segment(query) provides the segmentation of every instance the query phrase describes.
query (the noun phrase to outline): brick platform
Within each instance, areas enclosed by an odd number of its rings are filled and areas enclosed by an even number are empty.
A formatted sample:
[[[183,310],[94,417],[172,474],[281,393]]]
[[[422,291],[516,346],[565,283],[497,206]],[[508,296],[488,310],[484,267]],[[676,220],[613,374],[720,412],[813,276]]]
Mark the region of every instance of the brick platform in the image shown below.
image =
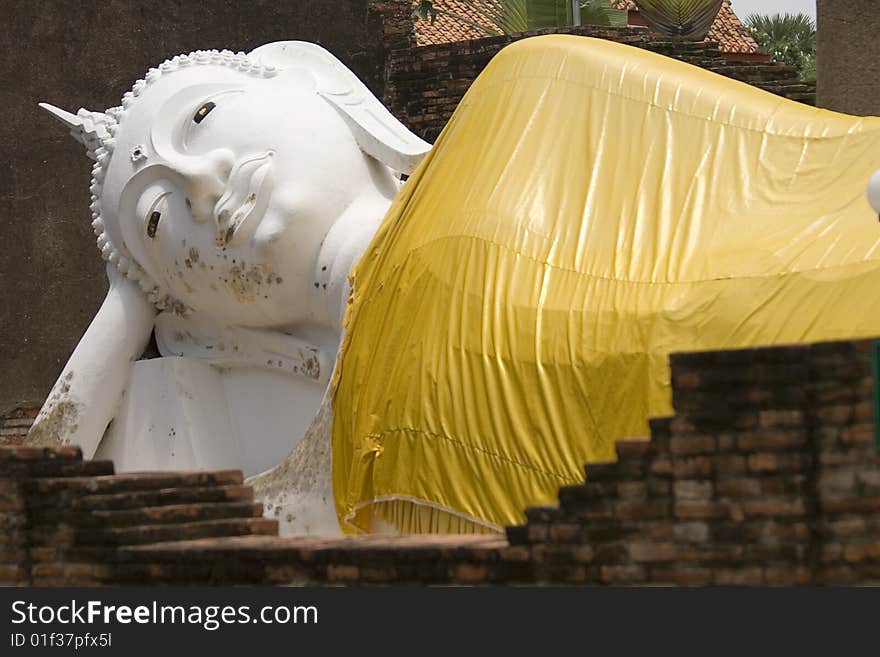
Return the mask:
[[[77,449],[0,448],[0,520],[6,541],[0,545],[0,580],[6,584],[72,585],[77,584],[469,584],[857,585],[880,584],[880,465],[873,425],[871,341],[850,341],[801,346],[674,355],[671,360],[675,416],[651,421],[651,438],[618,441],[616,462],[586,465],[586,483],[561,488],[558,506],[528,508],[526,525],[508,528],[507,536],[350,537],[342,539],[278,538],[276,522],[260,518],[260,508],[238,472],[211,472],[113,475],[111,463],[82,461]]]
[[[262,518],[262,505],[253,502],[253,491],[242,484],[241,471],[179,473],[147,473],[114,475],[112,463],[105,461],[83,461],[80,450],[74,447],[43,448],[18,446],[0,448],[0,525],[3,531],[0,547],[0,585],[88,585],[114,582],[116,578],[113,563],[118,552],[125,546],[163,541],[257,534],[277,534],[277,521]]]

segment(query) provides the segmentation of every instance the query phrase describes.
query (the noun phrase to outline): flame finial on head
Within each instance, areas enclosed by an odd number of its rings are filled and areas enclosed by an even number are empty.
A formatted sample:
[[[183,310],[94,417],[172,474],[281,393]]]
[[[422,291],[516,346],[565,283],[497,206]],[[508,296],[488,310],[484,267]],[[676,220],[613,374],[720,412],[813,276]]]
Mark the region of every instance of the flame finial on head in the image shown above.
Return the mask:
[[[40,107],[51,114],[70,129],[71,136],[86,147],[88,156],[93,160],[97,160],[96,151],[109,140],[111,136],[107,126],[115,123],[114,119],[104,112],[95,112],[80,108],[76,115],[47,103],[39,103]]]

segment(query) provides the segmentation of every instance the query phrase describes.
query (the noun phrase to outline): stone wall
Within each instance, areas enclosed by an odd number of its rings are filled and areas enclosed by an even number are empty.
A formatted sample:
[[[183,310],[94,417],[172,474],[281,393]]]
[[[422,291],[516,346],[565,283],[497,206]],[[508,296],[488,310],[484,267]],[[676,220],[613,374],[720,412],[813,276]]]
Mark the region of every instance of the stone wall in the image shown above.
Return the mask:
[[[515,40],[541,34],[571,34],[606,39],[645,49],[679,59],[726,76],[746,82],[776,94],[809,104],[815,104],[815,84],[799,81],[795,68],[773,63],[730,61],[723,57],[716,44],[668,40],[639,27],[613,28],[584,26],[536,31],[519,35],[492,37],[469,41],[391,51],[385,67],[385,103],[395,115],[422,138],[434,141],[470,85],[497,52]]]
[[[237,472],[113,475],[111,463],[82,461],[76,449],[0,448],[0,525],[6,533],[0,546],[0,583],[37,584],[481,584],[834,585],[880,585],[880,454],[874,429],[872,341],[849,341],[811,345],[675,355],[671,361],[675,416],[651,421],[651,438],[618,441],[616,462],[587,464],[585,483],[561,488],[558,505],[527,509],[525,525],[508,528],[506,536],[351,537],[342,539],[278,538],[275,521],[260,519],[250,491]]]
[[[330,4],[321,0],[271,1],[208,0],[190,4],[172,0],[6,0],[0,4],[0,48],[5,54],[0,63],[0,97],[4,112],[0,135],[4,155],[0,177],[0,271],[2,298],[0,305],[0,415],[23,403],[40,403],[97,309],[106,290],[106,279],[90,226],[88,185],[91,165],[82,149],[52,117],[36,107],[41,100],[75,111],[82,106],[97,110],[117,105],[125,91],[152,66],[175,54],[199,49],[226,48],[245,51],[274,40],[304,39],[321,43],[348,65],[381,97],[383,64],[388,48],[409,45],[409,4],[395,1],[347,0]]]
[[[880,30],[880,17],[876,0],[817,0],[817,104],[821,107],[857,115],[880,115],[880,39],[876,38]]]

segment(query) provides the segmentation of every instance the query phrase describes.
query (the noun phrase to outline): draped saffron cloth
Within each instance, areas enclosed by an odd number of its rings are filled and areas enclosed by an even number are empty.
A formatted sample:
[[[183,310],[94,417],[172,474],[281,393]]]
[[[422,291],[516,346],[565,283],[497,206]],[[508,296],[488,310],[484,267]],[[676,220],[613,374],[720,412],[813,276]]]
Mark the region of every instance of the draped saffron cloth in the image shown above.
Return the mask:
[[[608,41],[568,36],[545,36],[518,41],[497,55],[469,90],[428,156],[405,185],[352,276],[352,292],[335,381],[332,451],[334,497],[345,531],[370,531],[381,520],[403,532],[495,530],[523,520],[526,505],[554,502],[559,486],[583,481],[583,463],[614,459],[614,443],[619,437],[648,436],[647,418],[671,414],[669,353],[880,335],[880,226],[864,195],[870,175],[880,167],[880,119],[852,117],[809,107],[672,59]]]

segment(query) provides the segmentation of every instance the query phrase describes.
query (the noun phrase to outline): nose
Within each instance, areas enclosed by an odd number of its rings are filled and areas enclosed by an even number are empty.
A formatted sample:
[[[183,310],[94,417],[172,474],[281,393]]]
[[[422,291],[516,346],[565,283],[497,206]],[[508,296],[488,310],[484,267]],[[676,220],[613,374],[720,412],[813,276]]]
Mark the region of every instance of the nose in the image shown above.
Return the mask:
[[[185,165],[177,169],[188,181],[187,190],[190,210],[194,220],[200,223],[211,219],[214,215],[215,206],[226,190],[230,177],[234,161],[233,152],[227,149],[217,149],[204,156],[196,158],[187,158]]]
[[[226,189],[213,208],[213,213],[217,221],[217,245],[237,245],[251,234],[251,230],[241,228],[248,226],[253,227],[266,207],[267,195],[271,193],[272,179],[271,173],[274,151],[270,150],[260,154],[242,158],[236,162],[227,178]]]

